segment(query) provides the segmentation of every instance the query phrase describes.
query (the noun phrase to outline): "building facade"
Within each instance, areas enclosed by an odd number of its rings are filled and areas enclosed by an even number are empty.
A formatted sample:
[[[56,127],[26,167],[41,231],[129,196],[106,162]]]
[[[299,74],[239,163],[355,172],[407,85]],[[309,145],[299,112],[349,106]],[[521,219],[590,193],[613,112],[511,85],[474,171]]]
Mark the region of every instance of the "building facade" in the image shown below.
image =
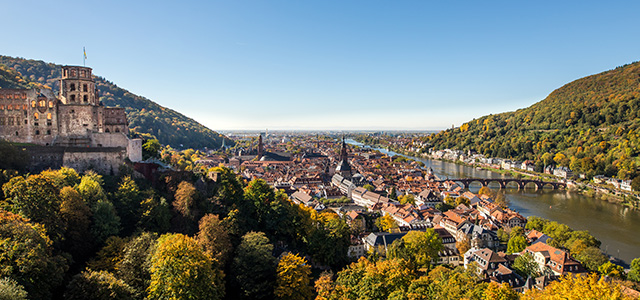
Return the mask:
[[[117,164],[128,158],[133,162],[141,160],[141,140],[130,140],[127,136],[129,132],[124,108],[104,107],[99,99],[99,94],[90,68],[77,66],[63,66],[59,92],[56,96],[51,89],[0,89],[0,138],[11,142],[28,144],[27,148],[31,155],[33,168],[37,170],[48,167],[73,166],[80,171],[90,168],[117,171]],[[108,158],[103,162],[99,157]]]

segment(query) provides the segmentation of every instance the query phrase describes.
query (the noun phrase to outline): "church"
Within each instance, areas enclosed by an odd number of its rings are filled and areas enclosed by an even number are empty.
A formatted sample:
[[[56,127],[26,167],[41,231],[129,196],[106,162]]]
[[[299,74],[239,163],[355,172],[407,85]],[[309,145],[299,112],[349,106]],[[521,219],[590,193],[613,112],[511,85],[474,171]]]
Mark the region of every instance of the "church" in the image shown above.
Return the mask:
[[[106,107],[101,103],[91,68],[76,66],[63,66],[59,92],[56,96],[50,89],[0,89],[0,138],[11,142],[24,144],[31,157],[30,170],[35,171],[64,166],[71,167],[80,172],[90,169],[103,173],[115,173],[125,160],[136,162],[142,159],[141,139],[128,139],[128,124],[124,108]]]

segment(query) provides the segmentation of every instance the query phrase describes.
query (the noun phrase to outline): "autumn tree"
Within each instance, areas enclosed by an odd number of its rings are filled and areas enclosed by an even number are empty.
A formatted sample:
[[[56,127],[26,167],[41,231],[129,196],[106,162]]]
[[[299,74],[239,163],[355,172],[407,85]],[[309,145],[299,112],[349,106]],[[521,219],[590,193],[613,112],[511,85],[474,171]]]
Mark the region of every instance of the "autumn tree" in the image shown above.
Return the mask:
[[[103,181],[102,176],[98,174],[91,170],[85,172],[76,188],[77,190],[92,209],[94,208],[98,201],[107,199],[106,194],[103,187]]]
[[[8,277],[3,277],[5,278],[0,278],[0,299],[7,300],[27,300],[27,293],[21,285],[16,281]]]
[[[295,300],[300,300],[311,299],[312,291],[310,284],[311,269],[305,258],[299,256],[296,254],[288,253],[282,257],[278,263],[276,274],[277,278],[276,281],[275,294],[278,299]]]
[[[389,259],[373,263],[364,258],[360,258],[357,262],[348,266],[337,274],[335,291],[343,294],[342,299],[386,299],[392,294],[396,292],[405,293],[410,283],[416,276],[403,260],[393,259]]]
[[[388,232],[392,232],[398,228],[398,226],[395,220],[388,214],[383,216],[376,219],[375,223],[376,227],[380,229],[382,231]]]
[[[204,250],[210,257],[214,258],[214,262],[222,267],[226,265],[232,251],[232,245],[228,234],[217,215],[207,214],[199,220],[199,231],[197,235],[197,242],[202,246]]]
[[[115,277],[112,273],[105,271],[93,271],[88,269],[73,277],[66,290],[64,295],[64,299],[75,300],[89,299],[106,300],[110,299],[123,300],[134,300],[134,290],[126,283],[122,280]]]
[[[223,273],[214,267],[210,257],[206,254],[193,238],[180,234],[169,234],[161,237],[158,241],[158,245],[150,260],[151,281],[148,290],[148,299],[222,299],[224,295]]]
[[[543,290],[531,289],[520,298],[526,300],[548,300],[557,299],[580,300],[597,300],[601,299],[616,300],[631,300],[632,298],[625,295],[621,292],[620,286],[614,283],[610,283],[596,274],[593,273],[585,276],[563,276],[559,281],[553,282]]]
[[[515,226],[511,231],[510,237],[507,246],[507,252],[508,254],[520,252],[524,250],[528,245],[523,229],[521,227]]]
[[[534,257],[529,253],[523,253],[517,257],[512,265],[512,269],[524,278],[530,277],[534,278],[538,277],[542,275],[542,273],[538,264],[534,259]]]
[[[456,248],[460,254],[460,255],[464,255],[467,251],[471,249],[471,242],[468,236],[467,235],[463,235],[462,238],[458,239],[457,238],[456,245],[455,243]]]
[[[158,233],[163,233],[168,231],[170,227],[171,215],[170,205],[168,203],[165,198],[154,196],[156,195],[151,195],[141,202],[141,214],[138,223],[138,225],[141,229]]]
[[[273,293],[273,288],[276,278],[276,259],[272,256],[273,246],[263,232],[249,232],[242,237],[242,241],[236,249],[232,264],[230,276],[232,281],[232,285],[237,291],[238,295],[233,295],[243,299],[262,299],[269,298]]]
[[[483,300],[516,300],[520,299],[519,293],[514,290],[510,287],[508,283],[500,284],[494,282],[490,282],[484,291]]]
[[[174,208],[183,216],[189,219],[195,220],[197,213],[197,201],[198,193],[194,186],[190,183],[186,181],[182,181],[178,186],[175,195],[175,199],[173,203]]]
[[[68,261],[61,256],[54,255],[51,241],[42,225],[30,222],[21,216],[0,209],[0,249],[0,278],[8,277],[14,280],[26,290],[30,299],[50,299],[54,288],[62,283],[64,274],[68,268]]]
[[[442,242],[439,236],[432,228],[428,228],[425,232],[417,231],[411,231],[402,237],[402,242],[397,243],[395,242],[391,245],[395,248],[389,251],[389,258],[402,258],[407,260],[417,270],[424,272],[430,269],[433,261],[437,260],[439,251],[443,250]]]
[[[55,242],[59,242],[63,237],[64,225],[60,215],[60,210],[61,200],[59,194],[59,190],[51,178],[38,174],[25,177],[20,176],[15,177],[3,186],[4,194],[6,195],[10,208],[14,213],[18,213],[34,222],[42,224],[46,230],[47,235]]]

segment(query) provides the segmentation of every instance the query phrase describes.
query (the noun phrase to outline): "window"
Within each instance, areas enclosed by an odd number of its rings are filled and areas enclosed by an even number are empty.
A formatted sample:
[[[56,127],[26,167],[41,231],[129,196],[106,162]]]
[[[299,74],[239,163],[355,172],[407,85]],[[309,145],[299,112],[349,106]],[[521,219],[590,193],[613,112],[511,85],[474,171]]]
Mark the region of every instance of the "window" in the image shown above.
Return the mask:
[[[110,133],[110,131],[107,127],[105,130],[106,133]]]
[[[13,110],[13,106],[14,105],[10,104],[6,107],[9,107],[6,109],[10,110]]]
[[[51,130],[47,130],[46,133],[47,135],[51,135]]]
[[[75,102],[75,95],[71,95],[70,97],[70,101],[73,102]]]
[[[47,119],[50,120],[52,119],[52,114],[51,113],[47,113]]]
[[[31,103],[31,107],[34,108],[36,107],[36,102],[34,99]]]
[[[27,111],[26,110],[28,109],[28,105],[27,104],[23,104],[23,110]]]
[[[83,97],[83,102],[86,103],[88,102],[88,97],[89,96],[85,95]]]
[[[86,92],[88,91],[88,86],[89,85],[85,84],[83,86],[83,91]]]
[[[116,133],[120,132],[119,128],[116,128],[115,131]]]
[[[0,117],[0,125],[5,125],[5,118],[4,117]]]
[[[50,100],[48,103],[49,104],[49,108],[53,108],[54,102]]]
[[[37,119],[35,120],[39,119],[39,115],[36,111],[36,113],[34,113],[34,119]]]
[[[36,135],[39,135],[40,133],[39,129],[38,131],[37,129],[35,132]]]
[[[72,83],[70,85],[70,91],[75,91],[76,89],[75,90],[75,85],[76,84]]]
[[[6,120],[8,120],[7,125],[14,125],[14,118],[12,117],[10,117]]]
[[[39,107],[46,107],[46,101],[44,100],[40,100],[39,103]]]

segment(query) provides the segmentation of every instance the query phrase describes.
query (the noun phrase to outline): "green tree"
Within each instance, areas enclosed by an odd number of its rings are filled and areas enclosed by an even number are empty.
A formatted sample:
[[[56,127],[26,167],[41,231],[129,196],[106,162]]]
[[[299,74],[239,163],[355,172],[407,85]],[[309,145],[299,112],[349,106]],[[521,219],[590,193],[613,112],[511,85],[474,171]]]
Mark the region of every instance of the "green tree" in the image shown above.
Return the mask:
[[[103,201],[107,199],[106,194],[102,186],[103,182],[102,176],[98,174],[91,170],[88,170],[82,177],[80,182],[76,188],[78,192],[82,195],[82,197],[89,205],[93,209],[96,204],[99,200],[103,200]]]
[[[116,235],[120,232],[120,219],[112,203],[107,200],[98,200],[95,205],[93,211],[93,226],[91,230],[97,244],[102,244],[109,236]]]
[[[399,200],[401,204],[415,204],[415,199],[414,195],[410,194],[408,194],[398,197],[398,201]]]
[[[483,300],[516,300],[520,299],[518,292],[512,289],[508,283],[503,284],[499,284],[495,282],[490,282],[484,291]]]
[[[3,186],[4,193],[7,197],[11,210],[28,218],[34,222],[42,224],[45,228],[48,235],[55,242],[59,242],[63,236],[64,226],[60,214],[60,210],[61,200],[59,196],[59,190],[52,179],[38,174],[39,175],[31,175],[26,178],[19,176],[13,178]]]
[[[432,228],[428,228],[425,232],[417,231],[411,231],[402,237],[403,244],[398,251],[390,251],[389,253],[391,258],[408,258],[408,261],[418,270],[425,272],[431,268],[432,262],[437,260],[438,256],[438,252],[443,250],[442,242],[439,236]]]
[[[88,299],[96,299],[101,300],[114,299],[125,300],[134,299],[134,290],[122,280],[115,277],[112,273],[105,271],[93,271],[88,269],[73,277],[66,290],[64,296],[65,299],[75,300]]]
[[[398,228],[398,226],[394,219],[389,215],[384,215],[384,216],[377,218],[375,222],[376,227],[383,231],[387,232],[391,232]]]
[[[511,230],[511,231],[509,240],[507,246],[507,253],[510,254],[520,252],[524,250],[528,245],[527,241],[524,235],[524,231],[521,227],[517,226]]]
[[[264,299],[273,296],[273,288],[276,278],[276,259],[272,256],[273,246],[263,232],[249,232],[243,236],[241,242],[237,248],[232,263],[232,267],[230,271],[230,275],[232,282],[232,286],[238,290],[238,295],[233,295],[243,299]]]
[[[609,261],[606,262],[599,267],[598,266],[598,271],[600,274],[614,278],[623,279],[624,275],[624,268]]]
[[[142,213],[138,225],[141,229],[159,233],[163,233],[168,231],[170,227],[171,213],[170,207],[165,198],[159,198],[154,195],[152,195],[141,202],[141,209]]]
[[[275,290],[275,294],[278,299],[295,300],[301,300],[310,299],[312,295],[312,290],[310,284],[311,269],[306,260],[296,254],[288,253],[281,258],[277,267],[277,277]]]
[[[116,210],[121,218],[123,230],[124,233],[129,234],[133,232],[138,221],[138,214],[141,208],[142,195],[135,181],[129,176],[124,176],[117,190],[114,194],[114,199],[113,203]]]
[[[157,247],[151,258],[151,280],[148,290],[148,299],[222,299],[224,295],[223,273],[214,267],[211,260],[193,238],[180,234],[170,234],[160,237]]]
[[[372,192],[375,191],[375,187],[373,185],[369,184],[365,184],[363,187],[364,189],[368,189],[367,190]]]
[[[66,229],[64,233],[63,249],[70,253],[76,261],[83,261],[87,259],[92,247],[93,236],[91,234],[91,220],[92,214],[90,209],[82,199],[79,193],[71,187],[65,186],[60,192],[60,197],[62,201],[60,212],[61,217],[64,222]]]
[[[146,140],[142,147],[143,160],[144,159],[155,158],[159,158],[159,152],[162,146],[161,146],[160,142],[156,139],[150,139]]]
[[[147,232],[143,232],[126,244],[123,250],[123,255],[116,265],[118,278],[122,279],[135,289],[137,298],[141,298],[145,295],[151,279],[150,268],[150,257],[155,251],[157,239],[157,234]]]
[[[64,274],[68,268],[67,261],[62,256],[54,255],[51,241],[47,235],[43,226],[36,223],[32,223],[20,216],[0,209],[0,257],[0,278],[9,277],[14,280],[26,290],[30,299],[50,299],[52,295],[52,290],[62,283]]]
[[[588,270],[593,272],[597,272],[599,267],[608,261],[608,258],[604,255],[602,253],[600,249],[595,247],[588,247],[574,258],[580,261],[583,266]]]
[[[517,257],[512,265],[513,270],[515,271],[524,278],[530,277],[535,278],[541,276],[542,273],[538,264],[530,253],[523,253]]]
[[[636,258],[632,260],[629,271],[627,277],[628,280],[636,282],[640,282],[640,258]]]

